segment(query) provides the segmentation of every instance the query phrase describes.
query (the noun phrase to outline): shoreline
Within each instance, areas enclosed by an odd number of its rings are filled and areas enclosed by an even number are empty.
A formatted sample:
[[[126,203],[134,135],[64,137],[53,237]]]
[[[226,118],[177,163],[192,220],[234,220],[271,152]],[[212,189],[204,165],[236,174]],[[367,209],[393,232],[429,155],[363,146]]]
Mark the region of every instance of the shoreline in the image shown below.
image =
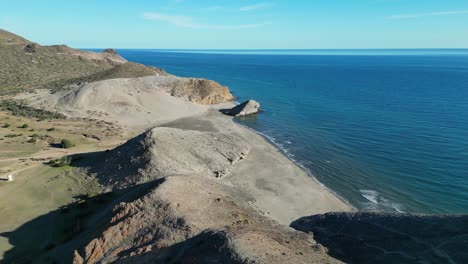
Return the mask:
[[[264,138],[267,142],[273,146],[278,150],[287,158],[294,164],[302,169],[309,175],[312,180],[331,193],[344,203],[350,207],[352,211],[357,212],[360,210],[345,198],[337,193],[336,191],[322,183],[310,170],[291,157],[288,153],[286,149],[282,147],[270,136],[254,129],[237,121],[235,117],[232,117],[232,122],[237,125],[249,130]],[[218,106],[229,107],[233,107],[240,104],[236,97],[233,101],[221,104]],[[257,115],[261,115],[260,111]]]
[[[236,122],[233,117],[224,115],[218,112],[219,109],[233,104],[231,102],[208,107],[208,112],[196,115],[191,115],[159,126],[177,128],[187,130],[199,130],[233,135],[242,139],[252,147],[250,152],[245,159],[237,164],[227,176],[219,181],[241,190],[247,195],[252,197],[252,206],[260,213],[284,225],[288,226],[295,220],[301,217],[332,212],[353,212],[357,211],[354,206],[318,181],[310,172],[289,158],[279,147],[264,136],[252,129]]]
[[[311,179],[325,189],[330,192],[344,203],[348,205],[352,210],[358,213],[359,209],[346,199],[337,193],[336,191],[319,181],[315,175],[307,168],[301,164],[296,160],[290,157],[285,149],[284,149],[269,136],[265,134],[247,126],[240,123],[236,122],[234,116],[232,119],[234,124],[236,124],[255,133],[264,138],[267,142],[273,146],[279,151],[294,164],[302,169],[309,175]]]

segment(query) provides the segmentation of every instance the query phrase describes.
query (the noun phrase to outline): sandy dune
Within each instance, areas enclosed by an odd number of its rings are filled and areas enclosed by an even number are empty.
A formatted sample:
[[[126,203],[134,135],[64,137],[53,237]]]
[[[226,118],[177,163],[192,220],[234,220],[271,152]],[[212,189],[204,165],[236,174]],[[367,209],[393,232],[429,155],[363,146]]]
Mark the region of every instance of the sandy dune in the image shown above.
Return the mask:
[[[33,106],[58,111],[72,117],[78,117],[98,119],[115,122],[133,128],[147,128],[159,124],[190,115],[199,114],[206,111],[208,107],[191,103],[181,99],[172,96],[163,89],[173,82],[181,80],[181,78],[165,76],[152,76],[150,77],[119,79],[113,79],[86,84],[72,89],[51,94],[46,90],[39,91],[35,94],[31,94],[19,96],[20,99],[28,99]]]

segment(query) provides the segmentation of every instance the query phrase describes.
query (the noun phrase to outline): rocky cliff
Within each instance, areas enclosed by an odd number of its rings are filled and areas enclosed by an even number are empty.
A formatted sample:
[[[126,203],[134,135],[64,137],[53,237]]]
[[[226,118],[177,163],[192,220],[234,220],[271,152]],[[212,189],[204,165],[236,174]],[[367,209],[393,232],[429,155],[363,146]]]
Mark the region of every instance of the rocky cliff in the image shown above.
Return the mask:
[[[468,263],[468,215],[425,215],[403,214],[373,213],[330,213],[328,214],[304,217],[292,223],[291,227],[314,235],[316,241],[327,247],[331,256],[349,263]]]

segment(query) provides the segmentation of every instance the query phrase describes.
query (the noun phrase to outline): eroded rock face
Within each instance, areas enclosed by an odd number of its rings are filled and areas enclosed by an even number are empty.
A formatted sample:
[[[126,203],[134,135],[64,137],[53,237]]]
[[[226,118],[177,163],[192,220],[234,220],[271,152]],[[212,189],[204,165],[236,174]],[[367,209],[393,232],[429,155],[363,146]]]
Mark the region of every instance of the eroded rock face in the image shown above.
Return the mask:
[[[100,180],[108,187],[120,189],[162,178],[171,175],[196,174],[215,179],[226,176],[234,165],[239,162],[247,156],[251,148],[246,142],[234,136],[225,134],[161,127],[157,127],[151,130],[108,153],[106,160],[102,162],[102,166],[96,170],[100,171]]]
[[[351,263],[468,263],[468,247],[467,243],[468,233],[468,215],[443,215],[439,216],[433,215],[392,214],[382,213],[330,213],[328,214],[304,217],[292,223],[292,227],[301,231],[313,233],[315,240],[328,248],[331,255],[343,261]]]
[[[85,246],[75,252],[75,263],[107,263],[111,262],[122,263],[338,263],[340,262],[328,256],[325,249],[314,241],[312,236],[278,225],[253,211],[248,204],[248,194],[240,195],[237,190],[208,177],[197,175],[179,175],[165,178],[148,193],[134,202],[122,203],[114,208],[112,217],[104,227],[104,231]]]
[[[217,104],[225,102],[234,100],[234,98],[227,87],[223,86],[216,82],[210,80],[202,79],[184,78],[180,78],[176,81],[168,84],[163,88],[174,97],[182,98],[193,103],[206,104]]]
[[[245,102],[236,106],[231,109],[226,111],[225,113],[232,116],[243,116],[255,114],[259,112],[260,110],[260,104],[257,102],[253,100],[249,100]]]

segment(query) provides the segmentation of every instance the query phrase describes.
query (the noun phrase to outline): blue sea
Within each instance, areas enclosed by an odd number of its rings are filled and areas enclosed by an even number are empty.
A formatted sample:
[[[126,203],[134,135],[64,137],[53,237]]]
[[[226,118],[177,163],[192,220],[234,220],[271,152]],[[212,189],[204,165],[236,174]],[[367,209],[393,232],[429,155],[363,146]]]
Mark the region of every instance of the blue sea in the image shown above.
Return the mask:
[[[323,184],[361,210],[373,211],[377,210],[426,213],[468,213],[468,50],[453,50],[119,50],[120,54],[128,60],[163,68],[168,72],[180,76],[200,77],[214,80],[229,87],[239,102],[252,98],[260,102],[265,113],[236,121],[255,130],[268,138],[280,148],[292,159],[307,170]]]

